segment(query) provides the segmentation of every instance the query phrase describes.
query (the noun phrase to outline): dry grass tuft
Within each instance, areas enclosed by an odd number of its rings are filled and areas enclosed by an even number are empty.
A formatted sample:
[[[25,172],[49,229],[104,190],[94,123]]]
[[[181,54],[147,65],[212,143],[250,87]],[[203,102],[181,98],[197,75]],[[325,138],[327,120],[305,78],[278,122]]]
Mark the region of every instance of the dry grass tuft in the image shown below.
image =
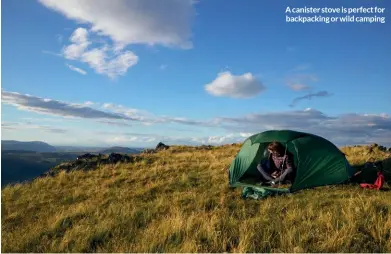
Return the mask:
[[[119,164],[115,166],[106,166],[94,171],[62,173],[53,178],[38,179],[30,183],[7,186],[2,191],[2,252],[8,252],[391,252],[391,192],[364,190],[357,186],[331,186],[302,191],[293,195],[269,198],[263,201],[241,200],[239,189],[233,190],[228,189],[227,168],[240,148],[238,144],[202,150],[190,147],[174,147],[156,154],[144,154],[142,160],[133,164]],[[370,153],[367,148],[351,147],[342,149],[348,156],[349,161],[355,165],[370,160],[383,160],[389,158],[389,154],[375,149]]]

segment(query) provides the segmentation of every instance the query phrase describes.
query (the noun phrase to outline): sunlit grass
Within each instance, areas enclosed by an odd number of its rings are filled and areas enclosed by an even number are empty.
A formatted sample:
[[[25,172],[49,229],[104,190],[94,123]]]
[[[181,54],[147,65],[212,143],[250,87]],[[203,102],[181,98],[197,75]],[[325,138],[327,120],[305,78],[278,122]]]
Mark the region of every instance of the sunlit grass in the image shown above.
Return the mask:
[[[190,147],[174,147],[156,154],[146,154],[141,161],[131,164],[120,164],[112,166],[105,166],[94,171],[62,173],[52,178],[38,179],[30,183],[8,186],[2,190],[2,252],[9,252],[391,252],[391,192],[365,190],[356,185],[331,186],[302,191],[291,195],[267,198],[261,201],[241,199],[241,189],[228,189],[227,169],[241,146],[235,145],[214,148],[210,150],[200,150]],[[361,147],[342,148],[348,156],[349,161],[354,164],[364,163],[368,160],[383,160],[391,156],[377,149],[371,152]]]

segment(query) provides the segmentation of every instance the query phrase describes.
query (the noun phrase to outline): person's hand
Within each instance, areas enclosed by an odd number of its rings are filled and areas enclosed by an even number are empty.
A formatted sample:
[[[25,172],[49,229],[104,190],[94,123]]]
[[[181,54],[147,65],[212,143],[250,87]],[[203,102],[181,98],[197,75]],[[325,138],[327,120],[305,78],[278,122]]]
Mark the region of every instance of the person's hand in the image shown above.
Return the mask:
[[[274,171],[271,175],[273,178],[277,178],[279,174],[278,171]]]

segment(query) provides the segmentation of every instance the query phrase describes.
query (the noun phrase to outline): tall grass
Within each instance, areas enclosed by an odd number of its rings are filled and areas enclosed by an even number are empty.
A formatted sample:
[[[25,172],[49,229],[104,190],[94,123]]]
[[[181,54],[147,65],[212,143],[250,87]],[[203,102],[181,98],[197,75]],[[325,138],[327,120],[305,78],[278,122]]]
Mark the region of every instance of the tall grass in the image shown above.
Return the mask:
[[[391,252],[391,192],[366,190],[351,185],[323,187],[302,191],[292,195],[269,198],[261,201],[240,199],[241,189],[229,190],[227,170],[233,158],[240,149],[239,145],[218,147],[212,150],[200,150],[189,147],[174,147],[156,154],[145,154],[142,161],[132,164],[120,164],[102,167],[94,171],[62,173],[55,177],[39,179],[32,182],[5,187],[2,191],[2,252],[9,252]],[[342,148],[352,163],[361,163],[373,156],[377,159],[385,159],[390,155],[377,150],[368,155],[364,148]]]

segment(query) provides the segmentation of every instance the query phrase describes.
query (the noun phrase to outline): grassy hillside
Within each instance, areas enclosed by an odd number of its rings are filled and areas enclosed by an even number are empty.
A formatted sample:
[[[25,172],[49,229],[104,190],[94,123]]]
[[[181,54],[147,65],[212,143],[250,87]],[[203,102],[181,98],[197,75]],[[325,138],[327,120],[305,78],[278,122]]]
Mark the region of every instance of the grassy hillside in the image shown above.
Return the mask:
[[[269,198],[261,201],[240,199],[241,189],[230,190],[227,184],[228,180],[227,169],[241,146],[235,145],[201,150],[190,147],[173,147],[155,154],[143,154],[139,162],[102,167],[96,171],[62,173],[52,178],[38,179],[31,183],[8,186],[2,190],[2,252],[8,252],[391,252],[391,192],[365,190],[355,185],[331,186],[302,191],[292,195]],[[351,163],[360,164],[368,160],[386,160],[390,155],[375,148],[372,152],[361,147],[343,148]],[[388,160],[385,166],[391,170]]]

